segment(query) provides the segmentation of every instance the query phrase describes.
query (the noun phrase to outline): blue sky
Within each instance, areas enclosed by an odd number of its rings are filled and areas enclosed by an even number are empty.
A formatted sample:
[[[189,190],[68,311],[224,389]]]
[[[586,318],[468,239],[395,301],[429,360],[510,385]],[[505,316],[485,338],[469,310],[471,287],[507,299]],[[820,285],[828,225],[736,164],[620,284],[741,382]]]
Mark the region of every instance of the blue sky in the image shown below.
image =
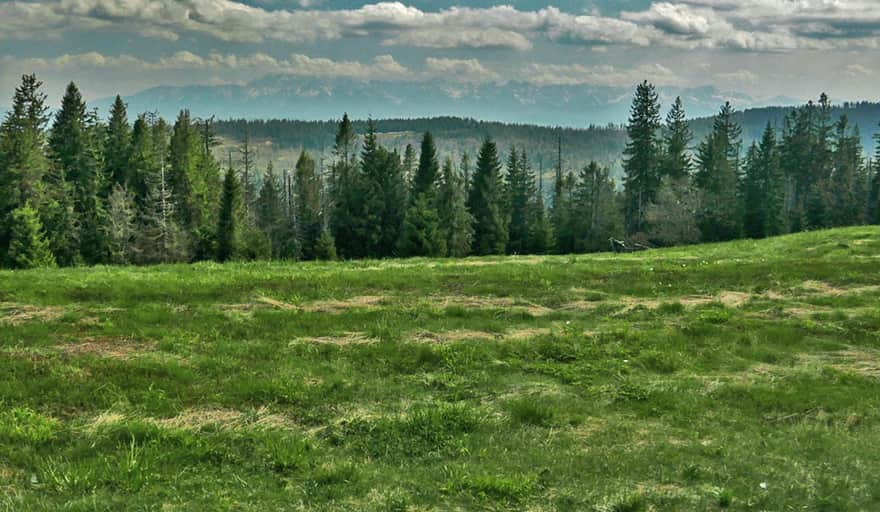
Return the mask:
[[[0,103],[6,103],[21,73],[36,72],[45,82],[54,100],[69,79],[78,82],[88,99],[128,93],[159,85],[243,83],[270,74],[287,74],[306,77],[478,83],[527,82],[536,85],[580,85],[630,87],[644,78],[664,86],[687,87],[711,85],[765,99],[783,95],[804,100],[826,90],[834,100],[880,99],[880,11],[875,0],[560,0],[550,3],[533,0],[413,0],[383,3],[339,0],[0,0]]]

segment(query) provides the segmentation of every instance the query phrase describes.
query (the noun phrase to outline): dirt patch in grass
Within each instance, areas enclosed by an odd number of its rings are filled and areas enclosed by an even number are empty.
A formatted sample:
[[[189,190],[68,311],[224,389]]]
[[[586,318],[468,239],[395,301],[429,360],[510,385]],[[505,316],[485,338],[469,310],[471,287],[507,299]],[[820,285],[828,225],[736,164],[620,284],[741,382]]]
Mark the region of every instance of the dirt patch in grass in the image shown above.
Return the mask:
[[[61,353],[70,356],[94,355],[100,357],[121,360],[128,360],[151,351],[156,347],[152,344],[122,337],[86,337],[75,343],[57,345],[53,348]]]
[[[360,332],[348,332],[340,335],[332,336],[306,337],[297,338],[293,343],[307,343],[332,345],[341,346],[370,344],[377,343],[379,340]]]
[[[64,314],[64,308],[55,306],[40,306],[21,304],[6,302],[0,302],[0,325],[5,324],[15,326],[30,322],[46,322],[56,320]]]

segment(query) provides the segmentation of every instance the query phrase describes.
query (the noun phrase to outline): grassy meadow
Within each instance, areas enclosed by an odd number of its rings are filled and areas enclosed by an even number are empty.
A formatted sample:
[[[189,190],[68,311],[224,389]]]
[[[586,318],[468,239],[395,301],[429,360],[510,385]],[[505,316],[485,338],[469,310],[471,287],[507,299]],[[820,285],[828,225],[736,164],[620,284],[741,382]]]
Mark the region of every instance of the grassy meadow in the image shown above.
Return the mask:
[[[289,510],[368,511],[513,510],[546,511],[754,510],[880,510],[880,227],[863,227],[636,254],[309,263],[198,264],[135,268],[103,267],[0,273],[0,511],[285,511]]]

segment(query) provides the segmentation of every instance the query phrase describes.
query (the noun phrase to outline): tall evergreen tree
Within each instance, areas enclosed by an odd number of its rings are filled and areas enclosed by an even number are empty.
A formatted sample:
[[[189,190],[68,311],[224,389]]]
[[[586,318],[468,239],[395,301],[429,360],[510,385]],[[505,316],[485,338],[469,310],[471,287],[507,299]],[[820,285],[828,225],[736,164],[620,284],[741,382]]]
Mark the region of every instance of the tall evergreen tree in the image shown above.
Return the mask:
[[[126,186],[132,184],[131,168],[132,134],[127,115],[127,108],[121,97],[117,95],[111,108],[106,133],[106,142],[104,146],[104,179],[107,194],[112,193],[115,185]]]
[[[681,98],[677,96],[666,118],[663,137],[663,143],[662,161],[659,174],[661,178],[667,176],[674,180],[680,180],[689,175],[692,169],[692,160],[688,150],[693,136],[687,121]]]
[[[880,224],[880,133],[875,133],[874,137],[875,143],[875,153],[872,166],[869,163],[869,167],[873,167],[873,174],[870,181],[866,212],[866,219],[869,224]]]
[[[826,224],[830,226],[847,226],[860,224],[864,218],[864,198],[867,194],[866,186],[867,182],[867,175],[864,165],[861,138],[857,126],[850,130],[847,115],[842,115],[835,126],[835,136],[832,152],[832,174],[829,180],[830,184],[827,191],[829,202],[826,208],[827,213]]]
[[[480,150],[467,203],[469,211],[474,218],[474,243],[473,252],[478,255],[503,254],[506,248],[508,235],[507,228],[508,223],[504,210],[504,186],[501,175],[501,167],[496,144],[488,137],[483,143]]]
[[[419,165],[413,180],[411,196],[416,196],[420,194],[427,194],[432,197],[436,191],[436,187],[440,172],[440,168],[433,137],[430,132],[425,132],[421,142],[421,151],[419,161]]]
[[[624,177],[626,230],[629,235],[646,231],[645,214],[647,207],[654,199],[659,183],[660,148],[657,131],[661,128],[659,99],[654,86],[646,81],[637,87],[627,128],[628,139],[624,153]]]
[[[510,218],[508,230],[508,243],[507,252],[511,254],[523,254],[528,252],[531,245],[530,237],[531,231],[532,211],[537,193],[531,167],[525,150],[518,154],[515,146],[511,151],[506,178],[506,189],[508,193],[508,199]]]
[[[332,237],[335,242],[335,246],[342,258],[354,258],[362,255],[358,225],[361,221],[362,210],[360,174],[357,172],[356,137],[351,123],[346,113],[338,126],[334,151],[335,160],[331,173],[330,194],[330,228]]]
[[[145,204],[141,210],[141,230],[138,245],[140,256],[145,263],[166,263],[186,260],[187,246],[186,236],[178,222],[175,207],[174,197],[164,159],[164,152],[167,146],[161,142],[167,141],[167,126],[160,120],[152,122],[152,134],[150,138],[156,150],[152,158],[160,160],[158,167],[150,168],[144,179],[147,192]]]
[[[321,214],[321,191],[322,187],[321,178],[316,171],[316,163],[304,149],[300,155],[296,164],[294,186],[294,196],[296,227],[296,235],[302,251],[302,257],[308,260],[317,259],[316,246],[323,229]]]
[[[104,236],[105,214],[101,195],[104,190],[101,140],[103,131],[97,120],[97,115],[86,113],[86,105],[76,85],[72,82],[68,85],[62,100],[61,108],[56,113],[49,140],[50,154],[65,182],[70,184],[73,200],[73,208],[79,235],[79,252],[87,263],[92,264],[100,263],[106,260],[108,253]]]
[[[218,217],[217,236],[217,261],[224,262],[230,260],[236,252],[237,220],[241,199],[240,182],[231,164],[225,173]]]
[[[445,240],[446,254],[451,257],[464,257],[470,253],[473,241],[473,218],[467,210],[466,199],[466,192],[463,176],[456,172],[451,159],[447,158],[444,162],[438,196],[438,205],[439,227],[442,235]]]
[[[283,209],[280,185],[273,166],[270,162],[264,175],[262,185],[255,204],[256,226],[263,231],[270,242],[272,255],[278,258],[281,254],[281,247],[284,241],[282,237],[283,217]]]
[[[136,245],[138,213],[133,195],[122,185],[115,183],[107,201],[107,223],[104,228],[109,250],[109,261],[116,264],[128,264],[136,260]]]
[[[702,239],[707,242],[729,240],[739,237],[741,230],[741,224],[739,198],[739,156],[741,144],[741,129],[733,119],[733,108],[728,101],[715,118],[712,131],[700,145],[698,149],[695,182],[700,191],[701,203],[698,219]]]
[[[575,250],[581,252],[594,252],[607,249],[609,238],[618,237],[622,234],[622,225],[616,208],[615,199],[614,183],[608,170],[600,166],[595,162],[591,162],[580,171],[575,187],[572,220],[576,227],[575,234]]]

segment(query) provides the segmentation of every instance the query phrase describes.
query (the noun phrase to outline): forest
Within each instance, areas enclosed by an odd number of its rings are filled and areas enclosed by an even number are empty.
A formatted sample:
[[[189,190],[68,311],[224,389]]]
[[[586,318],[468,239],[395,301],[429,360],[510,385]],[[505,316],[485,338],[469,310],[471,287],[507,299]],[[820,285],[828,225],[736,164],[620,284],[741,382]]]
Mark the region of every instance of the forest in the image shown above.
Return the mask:
[[[116,99],[106,120],[87,106],[75,84],[68,85],[60,107],[51,115],[41,83],[35,75],[24,75],[0,128],[0,263],[7,268],[271,259],[316,260],[406,257],[463,257],[472,255],[572,253],[608,251],[610,238],[656,247],[763,237],[817,229],[880,223],[880,136],[873,160],[845,114],[836,117],[826,95],[787,113],[781,127],[768,123],[759,140],[745,146],[737,114],[729,103],[722,106],[705,135],[696,140],[679,97],[663,118],[656,89],[647,81],[637,86],[625,132],[621,183],[615,182],[607,166],[594,161],[574,170],[565,165],[568,139],[557,137],[554,179],[545,185],[532,154],[515,145],[504,156],[490,136],[483,139],[476,154],[446,155],[439,153],[435,135],[444,135],[443,119],[436,121],[436,133],[425,131],[417,147],[389,148],[379,142],[375,121],[353,122],[346,115],[337,123],[330,166],[319,165],[311,153],[301,150],[294,170],[257,169],[247,124],[241,145],[224,159],[217,159],[218,134],[213,119],[195,119],[184,109],[172,124],[150,112],[136,115],[132,124],[121,97]]]

